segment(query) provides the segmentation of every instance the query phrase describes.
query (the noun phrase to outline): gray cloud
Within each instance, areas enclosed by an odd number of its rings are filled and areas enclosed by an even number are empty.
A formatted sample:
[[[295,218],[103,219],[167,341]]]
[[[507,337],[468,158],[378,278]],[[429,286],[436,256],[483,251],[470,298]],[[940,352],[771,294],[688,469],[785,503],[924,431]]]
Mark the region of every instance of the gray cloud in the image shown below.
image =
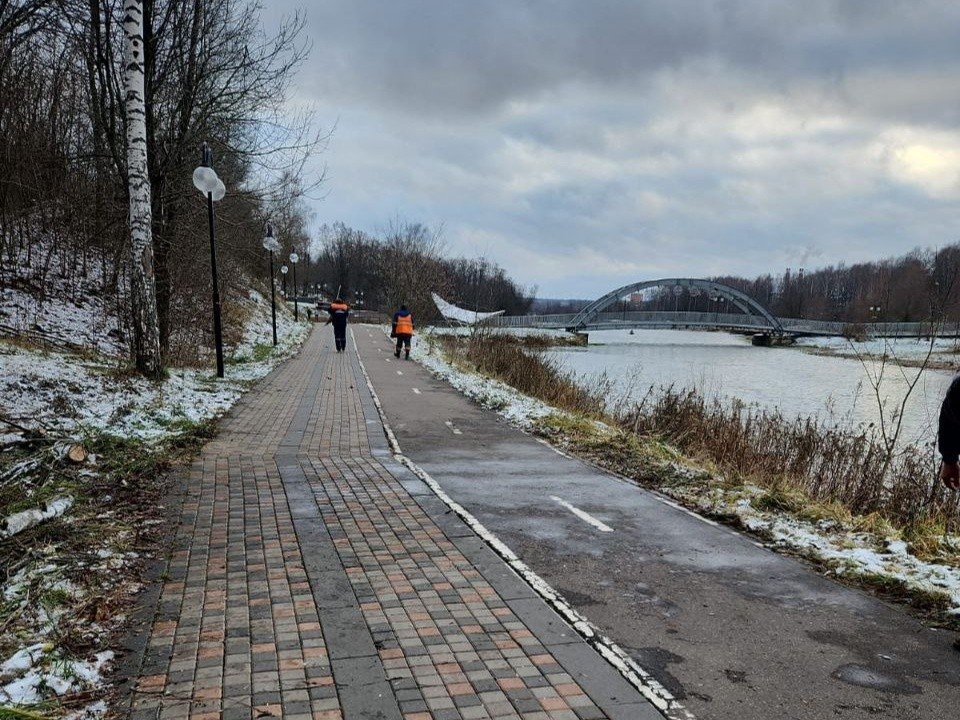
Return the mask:
[[[953,241],[952,218],[960,193],[960,134],[960,2],[930,0],[649,0],[427,1],[330,0],[307,7],[313,54],[298,80],[298,97],[315,101],[324,116],[340,122],[326,157],[330,191],[317,216],[371,230],[396,213],[446,227],[451,252],[491,255],[521,281],[540,286],[544,294],[590,294],[649,274],[773,273],[788,265],[864,260]],[[289,10],[296,4],[278,0],[270,8]]]
[[[788,87],[801,78],[816,80],[842,90],[849,76],[886,69],[913,75],[933,69],[939,72],[958,67],[956,49],[960,40],[960,4],[923,0],[906,4],[899,0],[746,0],[739,2],[699,0],[606,0],[472,1],[414,0],[329,0],[307,10],[314,50],[310,82],[316,92],[358,99],[409,112],[490,112],[513,100],[522,100],[570,83],[596,83],[639,88],[656,72],[699,60],[713,61],[732,72],[747,74],[768,88]]]

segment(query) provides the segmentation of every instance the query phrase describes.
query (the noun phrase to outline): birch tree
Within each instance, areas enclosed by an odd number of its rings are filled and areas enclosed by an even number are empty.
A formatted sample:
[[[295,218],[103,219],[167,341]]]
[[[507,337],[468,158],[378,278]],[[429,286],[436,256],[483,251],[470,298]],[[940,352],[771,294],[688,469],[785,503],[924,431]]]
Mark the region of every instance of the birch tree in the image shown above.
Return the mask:
[[[148,377],[158,377],[162,370],[153,255],[152,234],[151,187],[148,173],[147,147],[146,106],[144,91],[145,70],[144,66],[143,9],[141,0],[125,0],[123,24],[125,41],[124,65],[127,165],[131,243],[131,275],[135,357],[137,368]]]

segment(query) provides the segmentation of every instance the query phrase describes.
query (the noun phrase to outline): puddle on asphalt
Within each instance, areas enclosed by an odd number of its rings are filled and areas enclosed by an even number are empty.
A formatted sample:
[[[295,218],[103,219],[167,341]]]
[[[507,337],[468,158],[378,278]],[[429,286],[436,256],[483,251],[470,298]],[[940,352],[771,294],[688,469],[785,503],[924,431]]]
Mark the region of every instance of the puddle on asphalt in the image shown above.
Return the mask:
[[[851,663],[839,667],[832,673],[832,677],[848,684],[898,694],[919,694],[923,689],[901,678],[886,674],[862,665]]]
[[[648,672],[670,692],[676,699],[681,701],[686,699],[688,694],[681,681],[668,670],[669,665],[684,663],[685,659],[681,656],[659,647],[648,647],[642,648],[624,647],[631,657],[635,661]]]

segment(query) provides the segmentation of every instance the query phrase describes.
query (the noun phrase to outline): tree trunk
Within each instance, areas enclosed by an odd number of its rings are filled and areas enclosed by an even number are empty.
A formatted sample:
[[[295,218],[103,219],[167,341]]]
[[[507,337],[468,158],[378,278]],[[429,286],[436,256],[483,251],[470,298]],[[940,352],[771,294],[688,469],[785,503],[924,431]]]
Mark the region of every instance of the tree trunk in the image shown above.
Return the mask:
[[[125,41],[124,63],[125,103],[127,122],[127,162],[130,209],[129,213],[131,237],[131,276],[135,358],[137,368],[148,377],[158,377],[162,371],[153,256],[151,194],[147,163],[146,110],[144,91],[144,53],[142,0],[125,0],[123,22]]]

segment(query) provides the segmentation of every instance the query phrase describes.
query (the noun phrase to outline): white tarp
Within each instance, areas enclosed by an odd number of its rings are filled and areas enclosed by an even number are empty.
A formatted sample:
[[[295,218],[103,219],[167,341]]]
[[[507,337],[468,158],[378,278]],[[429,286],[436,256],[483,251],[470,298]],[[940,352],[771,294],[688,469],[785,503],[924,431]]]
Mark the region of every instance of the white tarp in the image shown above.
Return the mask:
[[[432,298],[441,314],[448,320],[468,325],[472,325],[486,320],[493,317],[503,314],[504,310],[493,312],[477,312],[458,307],[452,304],[447,302],[435,293],[431,293]]]

